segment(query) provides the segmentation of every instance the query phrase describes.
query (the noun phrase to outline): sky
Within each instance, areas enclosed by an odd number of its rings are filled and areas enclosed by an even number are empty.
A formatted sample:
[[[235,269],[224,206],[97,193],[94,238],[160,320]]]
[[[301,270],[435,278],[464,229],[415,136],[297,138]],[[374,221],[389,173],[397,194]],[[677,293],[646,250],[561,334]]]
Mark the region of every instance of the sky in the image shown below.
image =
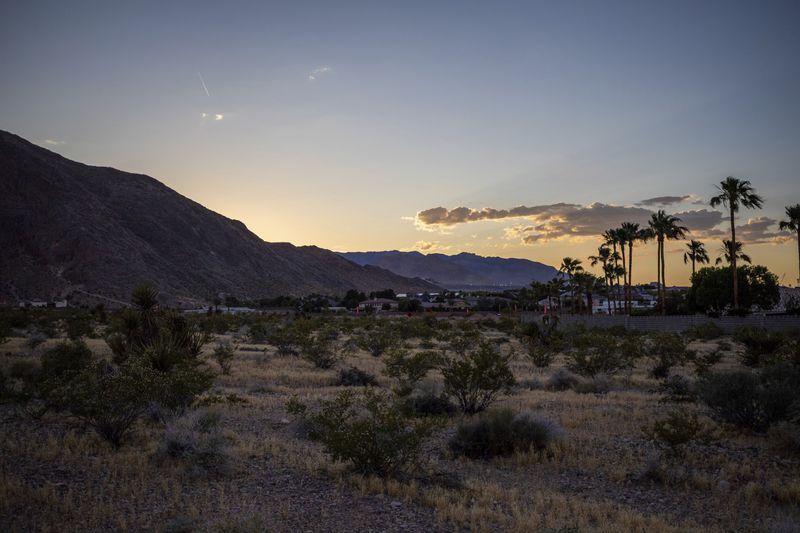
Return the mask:
[[[724,214],[708,206],[715,184],[730,175],[750,180],[765,202],[763,210],[739,212],[737,221],[747,254],[792,286],[798,278],[797,245],[790,234],[777,231],[785,206],[800,203],[800,2],[670,1],[382,2],[43,2],[29,0],[0,6],[0,127],[74,160],[151,175],[186,196],[226,216],[240,220],[266,241],[316,245],[339,251],[412,250],[528,258],[557,266],[566,255],[583,259],[596,252],[602,231],[627,220],[643,223],[658,208],[680,217],[715,258],[729,228]],[[691,268],[682,261],[682,241],[667,245],[667,284],[687,284]],[[655,245],[643,245],[635,251],[634,282],[652,281],[656,275]]]

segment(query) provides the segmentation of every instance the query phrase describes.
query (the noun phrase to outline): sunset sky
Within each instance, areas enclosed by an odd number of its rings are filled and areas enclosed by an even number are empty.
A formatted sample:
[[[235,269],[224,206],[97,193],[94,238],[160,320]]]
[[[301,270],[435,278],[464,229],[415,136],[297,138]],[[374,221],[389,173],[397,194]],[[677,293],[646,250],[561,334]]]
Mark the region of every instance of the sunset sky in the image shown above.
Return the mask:
[[[264,240],[316,245],[342,251],[398,249],[522,257],[557,265],[565,255],[583,259],[596,252],[601,231],[627,220],[643,223],[659,207],[679,215],[715,258],[728,228],[725,215],[707,206],[715,184],[729,175],[750,179],[765,201],[764,209],[738,214],[746,252],[792,286],[797,280],[797,245],[791,234],[777,231],[785,206],[800,202],[800,1],[694,2],[246,2],[6,2],[0,11],[0,127],[77,161],[148,174],[215,211],[240,220]],[[689,271],[675,242],[668,247],[667,283],[687,285]],[[636,251],[634,282],[655,280],[655,245]]]

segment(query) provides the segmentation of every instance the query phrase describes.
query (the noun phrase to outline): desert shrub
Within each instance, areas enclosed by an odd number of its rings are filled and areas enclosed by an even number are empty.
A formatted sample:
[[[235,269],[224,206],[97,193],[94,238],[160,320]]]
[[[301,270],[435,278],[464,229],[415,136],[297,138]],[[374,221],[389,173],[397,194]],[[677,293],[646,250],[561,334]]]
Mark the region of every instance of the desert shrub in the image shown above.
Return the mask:
[[[250,342],[254,344],[262,344],[268,341],[270,330],[266,322],[264,321],[255,321],[249,325],[247,335]]]
[[[453,414],[457,411],[457,406],[444,394],[436,394],[432,392],[427,392],[408,397],[405,404],[409,412],[415,416],[449,416]]]
[[[442,364],[442,373],[444,377],[445,393],[455,398],[462,411],[466,413],[475,413],[486,409],[500,392],[513,385],[515,381],[513,374],[509,366],[510,355],[502,355],[492,344],[485,342],[481,342],[476,350],[449,358]]]
[[[710,373],[702,379],[699,388],[699,396],[718,418],[734,425],[756,431],[764,431],[773,423],[788,418],[797,404],[797,392],[800,388],[800,368],[785,364],[767,367],[760,375],[746,371],[739,371],[723,373]]]
[[[450,449],[457,455],[486,459],[497,456],[506,456],[518,452],[526,452],[531,450],[541,453],[564,435],[563,429],[553,421],[537,415],[526,413],[516,415],[509,409],[490,410],[474,420],[461,423],[449,443]]]
[[[692,340],[713,340],[719,338],[724,333],[721,327],[713,322],[709,321],[689,328],[683,332],[687,339]]]
[[[214,348],[212,353],[212,357],[218,364],[223,374],[228,375],[230,371],[235,352],[238,346],[228,341],[218,342]]]
[[[374,357],[379,357],[396,345],[400,342],[400,337],[390,322],[380,322],[373,327],[365,330],[357,338],[357,345],[361,348],[367,351]]]
[[[459,356],[464,356],[477,345],[481,342],[481,334],[475,325],[467,321],[461,321],[449,329],[440,328],[438,338],[444,345],[445,352],[451,352]]]
[[[537,377],[531,377],[518,382],[516,385],[522,389],[533,390],[541,390],[545,388],[545,384]]]
[[[650,356],[654,361],[654,365],[650,371],[651,376],[658,379],[662,379],[667,377],[671,368],[674,366],[682,364],[691,356],[691,352],[687,351],[685,342],[680,335],[670,332],[658,332],[649,334],[648,351]]]
[[[195,410],[187,413],[183,416],[172,420],[167,424],[158,447],[157,454],[160,458],[180,461],[194,469],[199,469],[205,472],[221,473],[228,469],[229,457],[226,449],[227,445],[219,424],[219,414],[200,410]]]
[[[118,448],[139,417],[144,414],[147,408],[162,384],[158,378],[158,372],[144,364],[129,363],[121,367],[115,367],[104,361],[99,361],[84,370],[68,381],[53,389],[51,395],[55,401],[113,445]]]
[[[769,439],[777,448],[793,454],[800,454],[800,423],[787,421],[782,421],[770,427],[768,434]]]
[[[571,389],[575,387],[580,381],[580,377],[563,367],[559,367],[552,375],[547,382],[547,389],[551,390],[560,391]]]
[[[88,337],[93,335],[94,329],[90,316],[81,313],[71,315],[66,318],[66,333],[68,338],[72,340],[77,340],[83,337]]]
[[[662,380],[659,386],[659,390],[664,396],[662,401],[669,402],[682,403],[693,402],[697,400],[697,391],[694,383],[688,378],[679,374],[673,374]]]
[[[310,332],[296,321],[295,323],[273,328],[269,332],[267,336],[267,341],[272,345],[276,347],[278,355],[283,356],[297,355]]]
[[[331,334],[330,330],[322,329],[309,336],[302,344],[301,352],[301,357],[312,363],[316,368],[323,369],[330,369],[343,357],[337,348],[335,341]]]
[[[307,421],[311,437],[321,442],[327,453],[331,455],[334,461],[348,461],[359,473],[384,477],[394,476],[403,470],[415,467],[418,463],[421,446],[430,433],[431,425],[424,421],[412,421],[404,415],[402,407],[394,402],[390,395],[366,387],[360,395],[356,395],[353,390],[343,390],[333,400],[322,400],[318,411],[312,412],[303,404],[295,400],[287,407],[291,413]]]
[[[579,380],[573,387],[573,390],[578,393],[585,394],[605,394],[612,390],[612,383],[610,378],[602,374],[598,374],[592,378]]]
[[[517,333],[526,349],[526,354],[535,366],[541,368],[546,368],[551,364],[556,354],[565,349],[566,343],[563,334],[553,326],[549,326],[539,327],[535,322],[530,322],[519,327]]]
[[[772,333],[763,328],[757,327],[741,327],[736,330],[734,334],[734,340],[741,343],[745,346],[745,350],[739,359],[744,366],[759,367],[774,362],[776,352],[780,348],[783,341],[783,336],[778,333]]]
[[[42,332],[36,331],[31,333],[30,333],[26,339],[25,344],[29,349],[34,350],[39,346],[46,342],[49,337]]]
[[[796,366],[800,366],[800,338],[794,336],[786,339],[776,353],[777,360],[791,364]]]
[[[426,376],[428,372],[438,367],[442,362],[442,358],[439,353],[431,351],[423,351],[412,354],[403,349],[395,348],[389,352],[385,360],[385,367],[383,373],[387,376],[394,378],[398,381],[397,393],[402,396],[410,394],[418,383]]]
[[[622,370],[631,367],[633,363],[631,356],[627,353],[623,344],[624,339],[605,332],[591,332],[579,336],[574,339],[572,348],[568,351],[569,359],[568,368],[573,371],[583,376],[592,377],[599,374],[613,375]]]
[[[663,419],[655,421],[652,425],[643,428],[643,432],[650,441],[673,457],[682,457],[687,446],[694,442],[707,442],[712,438],[710,431],[699,419],[696,413],[690,413],[680,410],[674,410]]]
[[[708,372],[710,369],[722,359],[722,351],[718,348],[714,350],[700,354],[695,354],[692,360],[697,376],[701,376]]]
[[[351,367],[340,369],[338,383],[340,386],[370,386],[377,384],[375,376],[365,371],[355,367]]]

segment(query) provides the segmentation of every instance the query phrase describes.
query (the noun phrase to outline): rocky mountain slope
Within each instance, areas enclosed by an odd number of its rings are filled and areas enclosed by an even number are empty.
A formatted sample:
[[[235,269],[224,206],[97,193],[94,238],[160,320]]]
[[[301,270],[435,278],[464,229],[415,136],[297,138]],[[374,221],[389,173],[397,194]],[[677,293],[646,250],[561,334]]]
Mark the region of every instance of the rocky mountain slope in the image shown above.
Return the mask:
[[[126,300],[133,286],[150,281],[166,295],[179,299],[206,299],[221,292],[243,298],[314,293],[341,294],[351,288],[367,291],[392,288],[398,291],[436,290],[434,286],[424,281],[406,278],[374,266],[360,266],[328,250],[312,246],[297,247],[287,243],[267,243],[246,228],[243,223],[222,216],[185,197],[151,177],[77,163],[35,145],[11,133],[0,131],[0,302],[28,298],[56,298],[77,289]]]

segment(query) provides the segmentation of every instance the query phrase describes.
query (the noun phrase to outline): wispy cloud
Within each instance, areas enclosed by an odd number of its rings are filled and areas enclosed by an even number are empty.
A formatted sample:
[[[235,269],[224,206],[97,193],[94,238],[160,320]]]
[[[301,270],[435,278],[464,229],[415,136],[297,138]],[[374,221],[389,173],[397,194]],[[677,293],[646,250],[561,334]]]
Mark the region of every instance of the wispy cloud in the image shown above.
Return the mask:
[[[60,146],[66,144],[66,142],[64,141],[48,139],[43,139],[44,144],[51,146]]]
[[[676,196],[661,196],[645,199],[635,204],[641,206],[661,206],[661,207],[678,204],[704,205],[706,201],[702,198],[692,194]]]
[[[308,81],[315,81],[319,79],[323,76],[327,74],[332,72],[332,68],[328,66],[324,66],[313,69],[308,76]]]
[[[202,112],[201,116],[204,120],[208,120],[217,122],[218,121],[222,121],[225,117],[225,115],[221,113],[208,113]]]

